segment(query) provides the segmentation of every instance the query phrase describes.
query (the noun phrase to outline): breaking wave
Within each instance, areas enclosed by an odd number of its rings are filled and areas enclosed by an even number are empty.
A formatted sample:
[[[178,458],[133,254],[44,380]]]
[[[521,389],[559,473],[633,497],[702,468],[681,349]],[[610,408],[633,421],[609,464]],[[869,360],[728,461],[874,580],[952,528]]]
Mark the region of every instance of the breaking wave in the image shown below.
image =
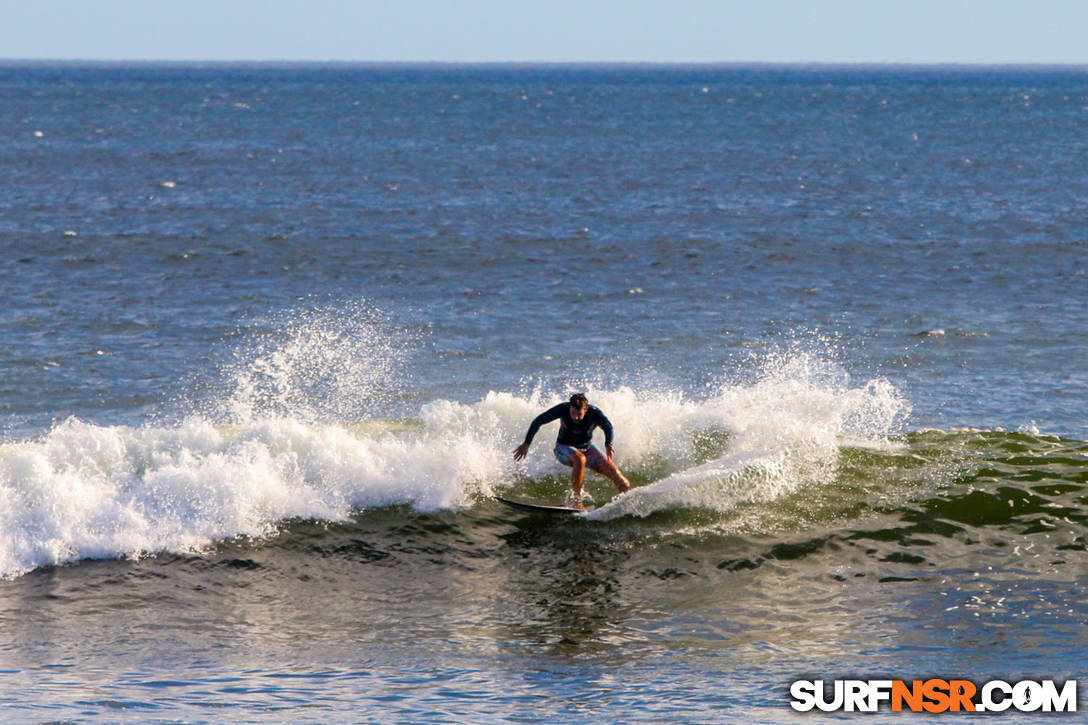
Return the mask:
[[[373,508],[406,505],[419,512],[473,509],[497,491],[563,496],[567,473],[552,458],[549,428],[542,430],[526,462],[514,463],[511,454],[534,415],[568,396],[570,390],[493,391],[474,402],[428,400],[407,416],[381,417],[376,402],[394,399],[407,383],[403,340],[373,311],[361,307],[345,319],[323,310],[295,317],[238,347],[214,403],[169,425],[106,426],[69,418],[33,440],[13,440],[0,446],[0,572],[5,576],[88,558],[130,557],[165,551],[197,552],[227,538],[270,536],[289,520],[341,521]],[[837,365],[811,353],[795,352],[765,357],[747,383],[721,383],[698,399],[669,389],[587,386],[588,397],[608,414],[616,428],[617,460],[637,489],[594,510],[588,518],[604,520],[679,508],[731,512],[742,504],[777,500],[802,488],[835,481],[843,445],[884,446],[909,413],[909,405],[887,380],[852,381]],[[593,473],[586,490],[602,501],[615,493]]]

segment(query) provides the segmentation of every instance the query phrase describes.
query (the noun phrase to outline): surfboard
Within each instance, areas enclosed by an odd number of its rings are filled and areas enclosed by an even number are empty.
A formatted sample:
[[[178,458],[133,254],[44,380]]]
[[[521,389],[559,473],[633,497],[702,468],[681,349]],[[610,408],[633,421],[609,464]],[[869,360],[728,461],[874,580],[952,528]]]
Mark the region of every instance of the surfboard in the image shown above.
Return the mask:
[[[570,507],[547,505],[511,500],[496,496],[496,500],[506,505],[519,510],[533,513],[544,514],[560,514],[564,515],[583,514],[587,512],[587,509],[581,509]]]

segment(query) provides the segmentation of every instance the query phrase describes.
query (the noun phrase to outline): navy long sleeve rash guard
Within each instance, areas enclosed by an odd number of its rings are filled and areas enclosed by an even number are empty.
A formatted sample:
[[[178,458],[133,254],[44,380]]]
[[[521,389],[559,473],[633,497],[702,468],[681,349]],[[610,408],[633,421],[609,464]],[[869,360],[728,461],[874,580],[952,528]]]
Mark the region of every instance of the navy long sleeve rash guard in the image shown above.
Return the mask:
[[[589,406],[581,420],[575,422],[570,415],[570,404],[565,402],[555,406],[543,412],[532,421],[524,441],[528,446],[541,426],[558,419],[561,423],[556,443],[581,448],[591,444],[594,429],[599,427],[604,431],[606,446],[611,445],[613,441],[613,428],[607,417],[597,407]]]

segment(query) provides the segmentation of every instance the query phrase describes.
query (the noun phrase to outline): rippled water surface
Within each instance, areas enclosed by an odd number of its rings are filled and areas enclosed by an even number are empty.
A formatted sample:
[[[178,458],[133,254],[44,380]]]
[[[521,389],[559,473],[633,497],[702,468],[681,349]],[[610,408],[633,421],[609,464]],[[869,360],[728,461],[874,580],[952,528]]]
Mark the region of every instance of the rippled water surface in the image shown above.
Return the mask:
[[[849,677],[1076,678],[1086,665],[1087,353],[1088,78],[1081,69],[911,69],[92,65],[0,64],[0,427],[0,707],[5,721],[374,722],[793,722],[787,687],[793,680]],[[568,484],[544,427],[523,464],[510,457],[533,416],[578,389],[615,423],[617,460],[636,488],[623,498],[590,473],[591,514],[560,519],[514,512],[491,495],[561,504]]]

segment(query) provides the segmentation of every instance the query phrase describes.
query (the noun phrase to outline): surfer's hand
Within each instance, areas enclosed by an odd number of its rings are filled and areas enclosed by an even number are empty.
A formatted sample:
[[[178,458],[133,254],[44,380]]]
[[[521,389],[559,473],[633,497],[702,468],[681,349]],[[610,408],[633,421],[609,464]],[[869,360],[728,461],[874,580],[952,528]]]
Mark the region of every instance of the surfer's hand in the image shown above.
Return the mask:
[[[607,458],[609,462],[613,462],[614,454],[615,453],[613,445],[610,444],[606,445],[606,450]]]
[[[525,458],[528,452],[529,448],[529,444],[522,444],[515,449],[513,456],[515,460],[521,460]]]

